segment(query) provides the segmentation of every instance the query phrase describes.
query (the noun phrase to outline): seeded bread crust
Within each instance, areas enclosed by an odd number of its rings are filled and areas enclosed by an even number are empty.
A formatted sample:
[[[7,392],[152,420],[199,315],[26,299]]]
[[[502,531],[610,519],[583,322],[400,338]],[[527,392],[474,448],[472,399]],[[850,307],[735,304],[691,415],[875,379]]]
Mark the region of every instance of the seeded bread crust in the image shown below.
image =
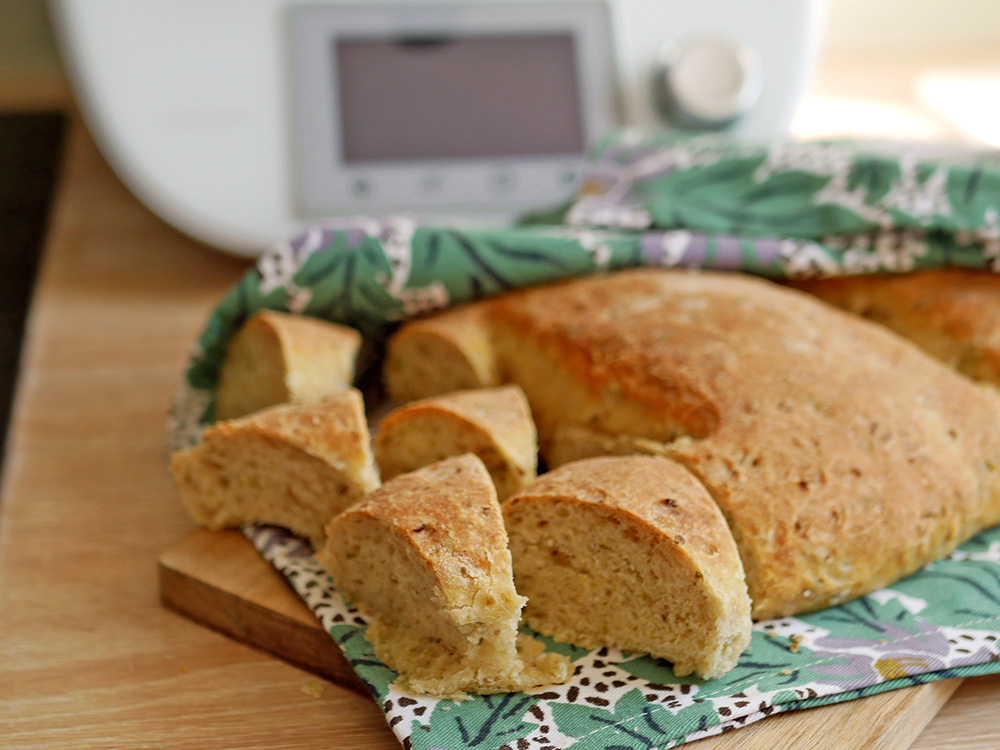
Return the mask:
[[[313,400],[348,389],[354,381],[357,356],[361,342],[360,333],[352,328],[313,318],[275,311],[263,310],[248,318],[229,345],[220,373],[216,401],[216,418],[222,420],[238,418],[273,405]]]
[[[956,268],[942,268],[903,274],[871,275],[797,281],[791,285],[836,306],[886,326],[917,344],[930,354],[973,379],[1000,385],[1000,274],[988,271]]]
[[[482,460],[494,481],[501,501],[531,482],[537,474],[537,433],[524,392],[514,384],[500,387],[457,392],[412,402],[393,411],[380,421],[374,439],[375,456],[384,480],[450,457],[472,452]]]
[[[216,423],[205,431],[203,441],[193,448],[174,453],[169,464],[183,504],[195,521],[212,530],[254,523],[282,526],[310,540],[316,549],[325,541],[324,528],[330,519],[380,485],[371,449],[361,394],[352,389],[308,404],[281,405],[264,409],[244,418]]]
[[[517,627],[525,599],[515,591],[507,536],[492,481],[481,461],[469,453],[388,480],[383,487],[331,521],[327,529],[328,542],[318,555],[342,593],[374,619],[368,635],[379,658],[401,674],[400,689],[439,695],[515,691],[566,680],[573,673],[569,661],[555,654],[546,655],[528,638],[518,639]]]
[[[645,652],[672,661],[678,677],[694,672],[705,678],[719,677],[734,667],[751,638],[750,602],[737,546],[719,509],[697,479],[680,465],[665,458],[633,456],[587,459],[567,464],[548,473],[503,504],[504,517],[510,537],[517,587],[529,599],[524,619],[541,633],[588,648],[609,645],[629,651]]]
[[[680,462],[696,475],[719,504],[740,549],[757,620],[783,616],[837,604],[889,584],[945,554],[978,531],[1000,521],[1000,398],[958,375],[890,331],[833,308],[802,293],[745,276],[646,269],[524,289],[478,304],[504,378],[523,387],[537,420],[541,453],[551,465],[562,449],[560,436],[573,435],[577,449],[563,452],[565,458],[581,457],[579,446],[609,444],[619,453],[626,438],[635,440],[640,451],[661,453]]]

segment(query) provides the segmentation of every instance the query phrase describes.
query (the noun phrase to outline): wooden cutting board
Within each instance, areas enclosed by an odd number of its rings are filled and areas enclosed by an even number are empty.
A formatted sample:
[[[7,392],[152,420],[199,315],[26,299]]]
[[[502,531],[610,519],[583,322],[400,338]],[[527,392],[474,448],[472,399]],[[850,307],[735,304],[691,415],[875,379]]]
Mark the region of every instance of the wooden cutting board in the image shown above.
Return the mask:
[[[260,648],[327,679],[366,694],[365,687],[313,615],[283,579],[238,531],[210,532],[199,529],[164,551],[159,558],[160,601],[167,607],[238,640]],[[725,735],[697,741],[697,750],[772,750],[776,748],[845,748],[873,750],[902,750],[908,747],[961,683],[959,678],[891,692],[841,704],[778,715]],[[337,720],[351,722],[349,715]]]

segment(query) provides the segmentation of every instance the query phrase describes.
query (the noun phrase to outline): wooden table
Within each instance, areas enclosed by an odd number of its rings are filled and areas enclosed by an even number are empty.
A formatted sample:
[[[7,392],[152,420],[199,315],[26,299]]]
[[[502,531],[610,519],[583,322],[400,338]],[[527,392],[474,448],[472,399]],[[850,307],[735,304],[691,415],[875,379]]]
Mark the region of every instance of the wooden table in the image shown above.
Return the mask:
[[[166,413],[189,348],[219,296],[246,270],[246,263],[214,252],[179,234],[149,213],[114,177],[78,120],[74,118],[33,309],[0,504],[0,746],[7,748],[308,748],[373,749],[398,747],[373,701],[215,633],[160,607],[156,581],[157,553],[193,529],[179,505],[164,465],[167,457]],[[967,680],[911,746],[921,750],[1000,748],[1000,676]],[[693,746],[731,749],[756,747],[752,728]],[[795,735],[790,722],[787,747],[830,747],[828,737]],[[917,725],[877,746],[907,748],[921,728]]]

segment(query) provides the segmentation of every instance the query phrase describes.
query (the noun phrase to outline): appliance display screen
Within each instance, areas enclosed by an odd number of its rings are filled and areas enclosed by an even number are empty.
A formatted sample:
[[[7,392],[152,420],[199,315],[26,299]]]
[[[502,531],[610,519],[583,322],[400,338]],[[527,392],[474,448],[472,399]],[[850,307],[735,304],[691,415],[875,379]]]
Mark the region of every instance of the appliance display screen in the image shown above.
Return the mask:
[[[422,36],[396,39],[337,37],[331,43],[337,74],[341,136],[340,151],[344,163],[579,154],[584,151],[585,142],[573,36],[562,33],[512,36],[496,35],[449,37]]]

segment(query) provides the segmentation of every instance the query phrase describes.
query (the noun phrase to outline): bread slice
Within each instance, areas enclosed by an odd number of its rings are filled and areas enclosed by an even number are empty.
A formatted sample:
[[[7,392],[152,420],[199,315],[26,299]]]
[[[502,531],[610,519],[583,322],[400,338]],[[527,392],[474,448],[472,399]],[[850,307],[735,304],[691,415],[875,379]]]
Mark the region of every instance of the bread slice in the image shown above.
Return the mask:
[[[1000,274],[984,270],[957,268],[939,268],[901,274],[883,274],[797,281],[790,284],[831,304],[884,325],[914,342],[930,354],[971,378],[1000,386]]]
[[[383,480],[453,456],[474,453],[482,460],[494,481],[501,502],[535,478],[537,469],[537,434],[526,397],[516,384],[499,387],[462,391],[412,402],[391,412],[379,423],[374,440],[375,455]]]
[[[308,401],[345,390],[353,384],[357,356],[361,341],[360,332],[348,327],[313,318],[268,310],[263,310],[249,317],[230,343],[220,373],[216,398],[216,418],[222,420],[238,418],[266,407],[283,403]]]
[[[461,390],[496,386],[502,383],[488,333],[480,318],[480,308],[474,305],[449,309],[446,315],[438,315],[413,321],[407,324],[394,335],[388,344],[383,372],[383,379],[390,397],[395,401],[401,403]]]
[[[694,672],[704,678],[717,678],[732,669],[751,638],[750,601],[736,544],[719,509],[698,480],[681,465],[660,457],[633,456],[594,458],[567,464],[540,477],[538,481],[503,504],[503,512],[510,539],[516,585],[529,598],[524,614],[527,623],[538,632],[588,648],[610,645],[628,651],[646,652],[672,662],[678,677]]]
[[[397,689],[442,696],[516,691],[567,680],[573,671],[567,659],[555,654],[544,654],[541,645],[526,636],[518,637],[517,628],[524,599],[515,591],[506,534],[492,481],[481,460],[468,453],[389,480],[362,502],[336,517],[327,527],[328,542],[317,557],[326,566],[340,591],[372,619],[367,633],[377,656],[400,674]]]
[[[540,453],[552,466],[554,454],[569,459],[605,446],[620,453],[629,445],[677,459],[700,479],[723,511],[741,552],[756,619],[768,619],[838,604],[890,584],[947,553],[974,534],[1000,522],[1000,401],[995,390],[978,386],[942,365],[893,332],[775,283],[735,274],[644,269],[583,278],[521,290],[476,303],[500,372],[526,392],[538,428]]]
[[[216,423],[205,431],[203,442],[191,449],[175,452],[169,464],[184,505],[194,520],[211,530],[254,523],[282,526],[311,541],[315,549],[324,543],[326,522],[380,485],[370,446],[361,393],[352,389],[312,403],[271,407],[241,419]]]

